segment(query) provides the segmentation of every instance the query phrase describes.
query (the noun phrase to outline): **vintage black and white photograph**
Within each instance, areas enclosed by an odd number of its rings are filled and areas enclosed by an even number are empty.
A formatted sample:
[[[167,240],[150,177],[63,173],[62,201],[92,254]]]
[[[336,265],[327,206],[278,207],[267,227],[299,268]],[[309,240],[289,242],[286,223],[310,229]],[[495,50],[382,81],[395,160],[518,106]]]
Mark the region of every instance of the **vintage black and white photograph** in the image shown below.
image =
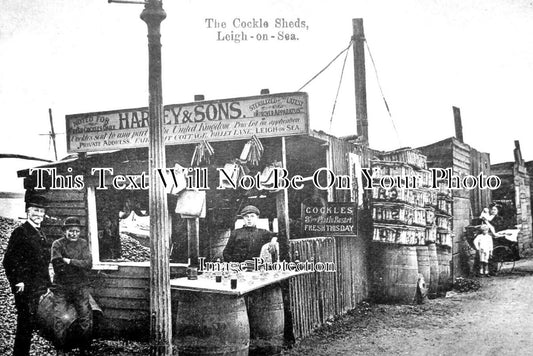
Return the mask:
[[[530,140],[533,84],[533,2],[529,0],[330,0],[180,0],[0,0],[0,259],[0,355],[96,355],[521,355],[533,351],[533,144]]]

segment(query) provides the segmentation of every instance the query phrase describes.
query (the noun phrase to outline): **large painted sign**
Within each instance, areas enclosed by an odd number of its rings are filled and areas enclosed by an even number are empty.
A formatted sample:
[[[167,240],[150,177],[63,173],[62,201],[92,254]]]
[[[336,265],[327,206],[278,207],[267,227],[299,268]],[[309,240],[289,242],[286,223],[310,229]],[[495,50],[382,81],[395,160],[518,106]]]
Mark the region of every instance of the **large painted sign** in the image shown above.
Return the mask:
[[[201,101],[185,104],[169,105],[164,107],[164,139],[166,145],[190,144],[204,141],[224,141],[249,139],[254,135],[258,137],[279,137],[305,134],[309,132],[308,115],[308,97],[306,93],[297,92],[208,101]],[[66,115],[67,139],[67,149],[69,153],[102,151],[142,147],[147,147],[149,140],[148,127],[149,115],[148,108],[142,108],[70,115]]]

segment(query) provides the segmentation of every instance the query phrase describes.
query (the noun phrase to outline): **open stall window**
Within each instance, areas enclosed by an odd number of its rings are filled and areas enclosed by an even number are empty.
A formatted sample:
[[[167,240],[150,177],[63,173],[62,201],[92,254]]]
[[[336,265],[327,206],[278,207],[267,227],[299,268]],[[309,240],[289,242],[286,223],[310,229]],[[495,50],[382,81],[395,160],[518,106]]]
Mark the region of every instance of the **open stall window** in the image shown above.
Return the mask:
[[[127,192],[111,189],[107,190],[95,190],[98,247],[99,259],[101,262],[124,261],[129,261],[138,262],[149,261],[149,223],[148,200],[148,192],[144,191],[129,191]]]

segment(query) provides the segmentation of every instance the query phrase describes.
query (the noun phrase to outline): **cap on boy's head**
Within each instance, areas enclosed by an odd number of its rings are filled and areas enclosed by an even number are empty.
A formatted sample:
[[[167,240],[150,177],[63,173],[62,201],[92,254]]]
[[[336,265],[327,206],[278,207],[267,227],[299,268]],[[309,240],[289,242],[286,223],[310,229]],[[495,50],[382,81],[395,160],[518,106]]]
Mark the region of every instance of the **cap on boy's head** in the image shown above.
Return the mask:
[[[38,195],[32,194],[34,195],[29,195],[26,200],[26,208],[30,207],[45,208],[47,207],[47,200],[44,196],[40,195]]]
[[[484,224],[480,226],[480,228],[482,232],[486,232],[489,231],[489,226]]]
[[[259,209],[256,207],[252,205],[247,205],[249,206],[246,206],[241,210],[240,215],[243,216],[250,213],[254,213],[257,215],[261,214],[260,213]]]
[[[68,217],[64,220],[62,228],[65,230],[71,227],[81,227],[81,224],[79,219],[75,217]]]

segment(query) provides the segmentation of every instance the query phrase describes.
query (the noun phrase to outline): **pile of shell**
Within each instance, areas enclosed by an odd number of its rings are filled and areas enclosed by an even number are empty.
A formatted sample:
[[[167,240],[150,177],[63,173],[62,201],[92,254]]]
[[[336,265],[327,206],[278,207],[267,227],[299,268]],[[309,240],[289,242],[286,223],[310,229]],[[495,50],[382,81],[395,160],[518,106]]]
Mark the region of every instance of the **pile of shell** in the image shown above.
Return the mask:
[[[479,280],[460,277],[458,277],[457,279],[456,277],[453,287],[453,289],[458,292],[467,292],[476,291],[480,289],[481,288],[481,284]]]

